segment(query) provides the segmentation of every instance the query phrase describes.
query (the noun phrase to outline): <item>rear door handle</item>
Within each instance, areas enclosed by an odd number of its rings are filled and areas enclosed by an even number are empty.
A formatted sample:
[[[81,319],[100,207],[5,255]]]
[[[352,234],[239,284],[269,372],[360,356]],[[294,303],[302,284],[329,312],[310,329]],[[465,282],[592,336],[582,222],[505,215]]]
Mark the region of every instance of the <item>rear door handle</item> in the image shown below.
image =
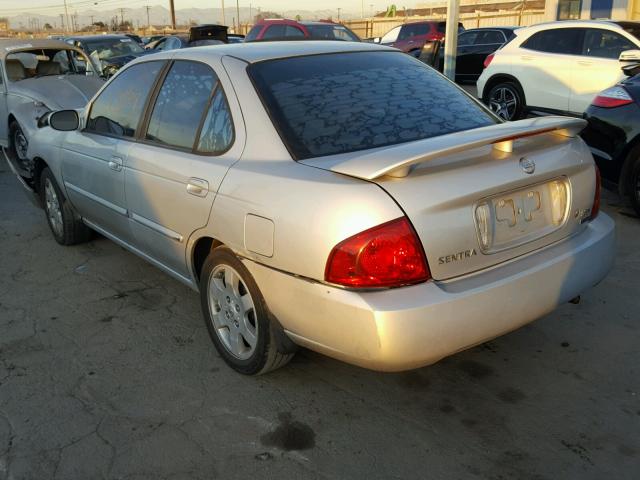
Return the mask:
[[[205,197],[209,190],[209,185],[207,181],[202,179],[192,177],[188,181],[186,189],[188,193],[197,196],[201,197]]]
[[[109,168],[115,171],[121,171],[122,169],[123,163],[123,159],[119,157],[113,156],[109,162],[108,163]]]

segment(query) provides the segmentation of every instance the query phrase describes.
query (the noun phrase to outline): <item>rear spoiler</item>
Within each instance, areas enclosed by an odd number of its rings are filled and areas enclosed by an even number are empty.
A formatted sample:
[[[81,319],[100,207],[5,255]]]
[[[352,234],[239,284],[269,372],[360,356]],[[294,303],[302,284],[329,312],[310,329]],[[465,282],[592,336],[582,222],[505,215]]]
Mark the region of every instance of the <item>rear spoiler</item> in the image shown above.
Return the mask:
[[[411,166],[460,152],[493,144],[494,149],[504,152],[511,152],[513,148],[513,140],[549,133],[571,138],[576,136],[587,126],[584,119],[555,116],[548,116],[498,124],[449,134],[381,149],[377,151],[352,158],[334,165],[329,169],[334,172],[368,180],[372,180],[385,175],[402,178],[409,174]]]

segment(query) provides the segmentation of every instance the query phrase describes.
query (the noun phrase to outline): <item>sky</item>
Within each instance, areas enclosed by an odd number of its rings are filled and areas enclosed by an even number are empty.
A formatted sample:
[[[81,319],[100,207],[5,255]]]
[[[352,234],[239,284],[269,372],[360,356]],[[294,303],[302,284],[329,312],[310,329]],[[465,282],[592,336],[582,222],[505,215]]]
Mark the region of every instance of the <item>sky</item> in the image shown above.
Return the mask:
[[[250,2],[253,8],[259,7],[263,10],[283,11],[288,9],[303,10],[341,9],[351,12],[359,12],[362,7],[362,0],[239,0],[240,7],[249,7]],[[63,0],[0,0],[0,15],[13,15],[21,13],[28,13],[50,15],[55,15],[64,11]],[[169,0],[66,0],[69,8],[77,9],[79,11],[91,9],[95,10],[119,8],[138,8],[148,5],[161,5],[168,8]],[[394,2],[393,0],[364,0],[364,10],[369,12],[372,4],[374,10],[385,10],[388,4],[395,3],[399,7],[414,8],[416,3],[425,3],[425,0],[415,1]],[[222,0],[174,0],[176,9],[193,7],[200,8],[212,7],[221,8]],[[236,4],[236,0],[225,0],[225,8],[233,8]]]

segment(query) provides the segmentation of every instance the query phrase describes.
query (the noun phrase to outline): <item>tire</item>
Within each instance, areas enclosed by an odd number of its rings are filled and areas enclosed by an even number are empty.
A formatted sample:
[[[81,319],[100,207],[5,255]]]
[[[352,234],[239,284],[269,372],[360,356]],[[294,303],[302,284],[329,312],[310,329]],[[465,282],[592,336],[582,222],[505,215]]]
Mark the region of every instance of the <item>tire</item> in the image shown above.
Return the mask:
[[[217,247],[211,251],[203,265],[200,282],[201,305],[205,322],[212,341],[225,362],[236,371],[245,375],[260,375],[284,366],[293,357],[294,353],[279,353],[276,337],[276,325],[272,322],[264,299],[255,281],[248,270],[227,247]]]
[[[511,121],[523,118],[526,105],[524,94],[520,86],[513,82],[502,82],[492,87],[489,92],[486,103],[494,113],[505,120]]]
[[[636,157],[634,162],[631,167],[631,174],[628,181],[627,190],[633,208],[638,216],[640,216],[640,157]]]
[[[40,196],[47,221],[54,238],[59,244],[67,246],[89,241],[91,235],[91,231],[77,216],[57,184],[56,180],[49,168],[45,168],[42,172],[40,178]]]
[[[17,121],[13,120],[9,126],[9,152],[13,160],[21,163],[21,164],[28,161],[27,153],[28,141]]]

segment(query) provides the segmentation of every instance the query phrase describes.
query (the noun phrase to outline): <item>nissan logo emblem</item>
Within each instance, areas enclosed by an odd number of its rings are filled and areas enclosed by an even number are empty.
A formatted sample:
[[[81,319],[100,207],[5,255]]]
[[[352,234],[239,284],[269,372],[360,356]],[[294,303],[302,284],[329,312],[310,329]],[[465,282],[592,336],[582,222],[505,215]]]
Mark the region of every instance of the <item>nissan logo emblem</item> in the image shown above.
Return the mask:
[[[524,157],[520,159],[520,165],[523,170],[526,174],[533,174],[535,170],[535,163],[533,160],[526,158],[528,157]]]

